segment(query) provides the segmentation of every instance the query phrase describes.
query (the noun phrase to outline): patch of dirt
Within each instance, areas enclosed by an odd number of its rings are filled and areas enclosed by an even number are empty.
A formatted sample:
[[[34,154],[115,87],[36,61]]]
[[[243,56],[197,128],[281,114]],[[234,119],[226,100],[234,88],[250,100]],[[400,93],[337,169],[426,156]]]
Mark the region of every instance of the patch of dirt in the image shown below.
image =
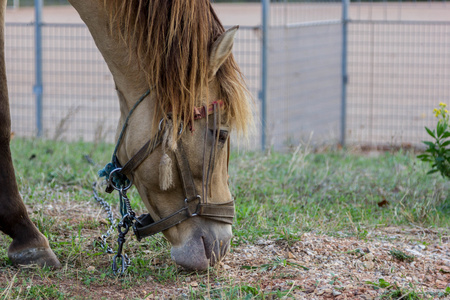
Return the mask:
[[[380,296],[385,290],[367,282],[379,284],[381,280],[409,291],[429,292],[432,299],[447,287],[450,287],[450,254],[449,237],[443,237],[440,242],[434,231],[416,229],[387,228],[375,232],[368,242],[354,238],[343,238],[305,233],[298,242],[290,246],[284,241],[261,240],[257,244],[236,248],[223,264],[230,274],[242,283],[259,285],[267,292],[278,290],[291,290],[290,294],[297,299],[374,299]],[[401,261],[390,254],[390,250],[398,250],[414,258],[412,262]],[[243,266],[261,266],[251,270],[242,270]],[[277,267],[275,262],[281,258],[286,264]],[[268,269],[262,268],[265,264],[269,265]]]

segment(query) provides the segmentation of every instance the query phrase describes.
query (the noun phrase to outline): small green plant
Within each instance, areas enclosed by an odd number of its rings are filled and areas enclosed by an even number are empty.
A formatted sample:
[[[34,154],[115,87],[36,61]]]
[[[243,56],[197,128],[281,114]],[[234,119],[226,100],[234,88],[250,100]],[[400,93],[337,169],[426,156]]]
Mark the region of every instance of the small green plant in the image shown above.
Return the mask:
[[[389,251],[390,255],[394,257],[396,259],[400,261],[410,262],[414,261],[415,257],[410,255],[408,255],[403,252],[399,250],[394,249]]]
[[[386,289],[380,297],[380,299],[399,299],[418,300],[422,299],[415,290],[414,286],[410,283],[409,285],[412,290],[410,290],[407,288],[402,288],[395,282],[392,284],[388,282],[381,278],[376,282],[366,281],[366,284],[372,285],[375,290],[380,289]]]
[[[395,283],[385,288],[387,289],[380,297],[380,299],[384,299],[389,300],[387,299],[397,300],[401,299],[412,300],[419,300],[423,299],[423,293],[421,296],[416,290],[414,286],[410,283],[409,282],[409,287],[412,289],[406,288],[402,288],[396,283]]]
[[[375,290],[376,289],[383,288],[388,288],[392,286],[392,284],[386,281],[382,278],[380,278],[378,282],[376,282],[366,281],[366,284],[369,284],[373,286]]]
[[[422,142],[427,146],[425,153],[418,156],[419,159],[425,162],[431,163],[431,170],[427,173],[430,174],[440,172],[443,177],[450,179],[450,140],[447,139],[450,137],[450,130],[449,113],[446,108],[447,104],[440,102],[439,108],[435,108],[433,111],[438,121],[436,126],[436,130],[431,130],[425,126],[425,128],[428,133],[434,140],[434,142],[426,141]]]
[[[304,270],[308,270],[310,269],[306,267],[296,263],[288,261],[288,260],[278,257],[276,257],[272,262],[258,266],[247,266],[245,265],[240,268],[245,269],[249,269],[247,270],[257,269],[261,272],[273,271],[279,268],[283,268],[287,266],[290,266],[296,268],[300,268]]]

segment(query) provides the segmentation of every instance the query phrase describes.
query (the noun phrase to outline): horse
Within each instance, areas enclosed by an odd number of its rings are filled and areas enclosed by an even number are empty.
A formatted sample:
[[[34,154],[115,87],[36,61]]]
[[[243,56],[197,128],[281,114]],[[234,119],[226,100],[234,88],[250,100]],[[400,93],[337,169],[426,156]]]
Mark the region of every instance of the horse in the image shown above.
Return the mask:
[[[61,266],[59,261],[53,252],[50,248],[47,238],[42,234],[32,222],[29,217],[25,206],[19,193],[14,171],[10,148],[11,128],[11,124],[7,84],[4,49],[4,15],[6,7],[6,0],[0,0],[0,158],[0,230],[8,235],[13,239],[8,249],[8,256],[12,263],[16,265],[37,265],[58,268]]]
[[[220,261],[229,251],[234,213],[234,203],[228,184],[228,167],[230,151],[230,134],[232,130],[243,136],[247,135],[249,126],[252,122],[251,97],[239,68],[231,53],[238,26],[225,30],[208,0],[69,0],[87,26],[113,77],[120,105],[120,117],[117,128],[117,142],[112,161],[113,168],[104,174],[109,178],[110,189],[117,188],[124,197],[124,191],[133,183],[149,213],[140,217],[133,217],[136,222],[133,226],[138,239],[161,231],[171,244],[171,257],[179,265],[189,270],[204,270]],[[113,173],[126,177],[121,184],[114,183]]]

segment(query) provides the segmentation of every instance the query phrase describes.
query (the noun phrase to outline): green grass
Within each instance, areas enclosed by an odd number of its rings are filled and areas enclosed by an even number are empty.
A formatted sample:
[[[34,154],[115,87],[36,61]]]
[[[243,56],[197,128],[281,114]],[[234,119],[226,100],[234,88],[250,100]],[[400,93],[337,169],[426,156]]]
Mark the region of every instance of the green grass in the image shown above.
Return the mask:
[[[450,184],[437,175],[426,176],[428,166],[408,152],[382,153],[375,157],[341,151],[309,154],[306,150],[293,153],[232,153],[229,172],[232,192],[235,197],[237,215],[233,229],[232,249],[241,245],[252,244],[261,239],[280,240],[290,246],[301,239],[303,232],[310,232],[368,239],[372,229],[389,226],[432,228],[442,235],[447,235],[450,224]],[[11,145],[17,178],[24,201],[33,211],[30,216],[37,226],[48,238],[52,248],[63,263],[63,270],[18,270],[12,267],[6,253],[10,238],[0,234],[0,275],[4,282],[0,284],[0,299],[18,298],[22,299],[109,298],[91,292],[98,290],[119,290],[130,299],[139,299],[151,295],[160,295],[156,287],[171,285],[186,288],[184,282],[193,277],[199,282],[198,288],[187,291],[184,298],[195,299],[207,298],[220,299],[261,299],[283,297],[289,290],[268,295],[254,285],[238,284],[215,268],[200,274],[183,272],[170,260],[170,245],[161,234],[140,243],[128,235],[125,251],[133,257],[133,264],[122,278],[113,277],[110,267],[111,256],[104,255],[93,238],[106,231],[108,224],[99,224],[95,216],[104,214],[92,198],[91,185],[97,178],[97,170],[110,160],[113,144],[76,142],[72,143],[27,139],[14,139]],[[134,188],[129,193],[134,210],[144,213],[145,209]],[[255,267],[257,272],[263,268],[281,268],[290,262],[282,259]],[[116,195],[100,194],[111,203],[118,215],[118,201]],[[139,287],[149,283],[155,287],[140,292]],[[85,158],[87,154],[98,165],[93,165]],[[381,207],[377,204],[385,200],[388,204]]]
[[[245,242],[253,242],[260,237],[271,236],[286,239],[297,236],[299,232],[311,231],[329,234],[342,233],[362,236],[365,229],[380,226],[401,226],[414,224],[423,227],[448,228],[450,224],[450,188],[448,182],[437,176],[425,176],[428,166],[418,161],[413,154],[401,152],[393,153],[385,153],[375,157],[355,155],[344,152],[306,154],[305,153],[289,154],[272,153],[270,156],[259,153],[250,153],[232,157],[232,166],[230,170],[230,177],[237,202],[238,217],[235,227],[236,243]],[[387,200],[387,205],[380,207],[378,203]]]

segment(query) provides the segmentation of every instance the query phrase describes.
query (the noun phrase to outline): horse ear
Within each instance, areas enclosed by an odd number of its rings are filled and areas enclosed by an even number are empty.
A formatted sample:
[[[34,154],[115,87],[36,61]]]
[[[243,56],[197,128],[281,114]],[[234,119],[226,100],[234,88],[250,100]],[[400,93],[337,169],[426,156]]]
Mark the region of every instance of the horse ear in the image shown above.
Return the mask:
[[[211,48],[210,56],[209,61],[209,79],[211,79],[217,72],[220,67],[228,57],[231,53],[232,48],[234,43],[234,37],[239,27],[238,25],[231,28],[226,31],[220,36],[218,38],[213,44]]]

